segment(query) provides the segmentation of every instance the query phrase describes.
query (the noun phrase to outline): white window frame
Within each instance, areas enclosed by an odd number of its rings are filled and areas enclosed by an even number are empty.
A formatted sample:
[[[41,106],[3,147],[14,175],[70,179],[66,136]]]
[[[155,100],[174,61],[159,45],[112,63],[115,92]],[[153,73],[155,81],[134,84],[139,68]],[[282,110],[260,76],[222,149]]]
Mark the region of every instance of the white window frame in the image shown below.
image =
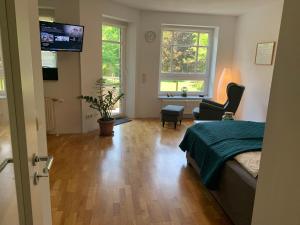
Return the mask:
[[[160,97],[165,96],[168,94],[171,94],[175,96],[180,96],[181,91],[173,91],[164,92],[160,90],[161,81],[166,80],[190,80],[203,81],[205,82],[203,91],[196,92],[188,91],[188,96],[196,96],[201,95],[208,96],[209,92],[209,89],[211,74],[213,70],[212,68],[212,64],[214,44],[214,28],[204,27],[200,27],[178,26],[167,26],[163,25],[161,29],[160,51],[159,74],[159,85],[158,94]],[[209,41],[208,46],[194,46],[197,47],[207,47],[207,66],[206,73],[194,72],[162,72],[162,58],[163,38],[163,31],[173,31],[190,32],[209,33]],[[172,62],[171,67],[172,69]]]

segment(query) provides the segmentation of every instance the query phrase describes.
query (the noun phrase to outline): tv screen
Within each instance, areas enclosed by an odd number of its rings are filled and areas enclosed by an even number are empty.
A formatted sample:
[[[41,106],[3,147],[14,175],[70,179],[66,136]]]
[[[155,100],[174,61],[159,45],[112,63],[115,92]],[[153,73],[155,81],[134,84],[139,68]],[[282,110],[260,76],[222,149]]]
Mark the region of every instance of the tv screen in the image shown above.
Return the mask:
[[[84,28],[83,26],[67,24],[58,23],[54,23],[42,21],[40,21],[40,34],[41,46],[41,50],[48,51],[66,51],[81,52],[83,43]]]
[[[57,81],[58,79],[58,69],[56,68],[50,68],[44,67],[42,68],[43,76],[43,80],[52,81]]]

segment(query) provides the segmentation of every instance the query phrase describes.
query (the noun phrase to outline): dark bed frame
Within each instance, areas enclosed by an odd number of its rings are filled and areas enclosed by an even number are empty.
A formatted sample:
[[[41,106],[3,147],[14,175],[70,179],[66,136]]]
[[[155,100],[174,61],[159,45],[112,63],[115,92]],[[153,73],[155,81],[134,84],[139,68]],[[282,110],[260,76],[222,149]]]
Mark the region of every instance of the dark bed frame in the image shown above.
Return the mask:
[[[219,182],[219,186],[217,191],[213,191],[209,190],[210,192],[221,206],[232,221],[236,225],[251,225],[252,216],[255,194],[257,180],[244,169],[237,161],[233,160],[228,160],[222,170]],[[200,174],[200,170],[195,160],[191,157],[188,151],[186,155],[188,164],[194,168],[198,174]]]

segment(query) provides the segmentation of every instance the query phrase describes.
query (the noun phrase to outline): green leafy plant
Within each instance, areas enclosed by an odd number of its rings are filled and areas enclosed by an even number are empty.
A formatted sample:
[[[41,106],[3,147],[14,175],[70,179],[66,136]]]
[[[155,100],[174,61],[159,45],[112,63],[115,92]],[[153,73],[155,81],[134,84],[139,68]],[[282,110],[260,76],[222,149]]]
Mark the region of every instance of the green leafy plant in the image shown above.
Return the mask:
[[[117,91],[115,87],[110,87],[105,85],[105,80],[101,78],[101,79],[97,80],[96,82],[96,86],[97,94],[94,98],[94,96],[79,96],[78,98],[83,100],[87,103],[88,103],[90,108],[97,110],[100,114],[100,120],[105,121],[113,120],[112,115],[112,111],[114,106],[120,99],[124,97],[124,93],[117,93]]]

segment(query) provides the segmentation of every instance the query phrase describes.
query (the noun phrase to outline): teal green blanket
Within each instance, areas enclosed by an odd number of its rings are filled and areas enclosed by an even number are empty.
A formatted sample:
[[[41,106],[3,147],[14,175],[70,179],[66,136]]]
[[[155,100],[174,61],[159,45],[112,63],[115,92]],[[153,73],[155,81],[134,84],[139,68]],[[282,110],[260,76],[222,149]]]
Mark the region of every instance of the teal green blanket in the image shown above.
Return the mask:
[[[180,148],[184,151],[188,151],[193,159],[196,161],[201,171],[201,179],[205,186],[211,189],[217,189],[219,174],[226,161],[241,153],[252,151],[261,151],[264,133],[265,123],[242,121],[218,121],[216,122],[211,122],[201,123],[194,125],[187,130],[183,140],[180,145]]]

